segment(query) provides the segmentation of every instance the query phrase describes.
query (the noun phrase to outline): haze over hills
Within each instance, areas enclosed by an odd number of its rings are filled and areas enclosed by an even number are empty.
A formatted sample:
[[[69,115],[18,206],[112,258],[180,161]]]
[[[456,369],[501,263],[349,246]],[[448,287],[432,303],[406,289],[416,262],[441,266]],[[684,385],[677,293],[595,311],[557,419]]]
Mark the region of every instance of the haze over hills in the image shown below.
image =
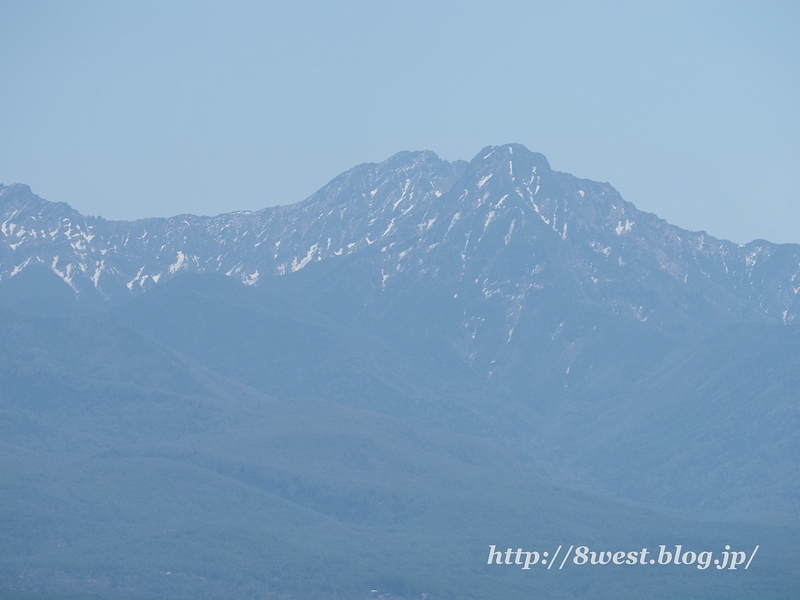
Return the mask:
[[[748,540],[769,534],[775,556],[790,546],[800,507],[800,335],[797,329],[800,246],[762,241],[739,245],[675,227],[623,200],[613,187],[552,171],[545,157],[514,144],[485,148],[470,162],[445,162],[430,152],[402,152],[382,163],[361,165],[341,175],[303,202],[254,212],[117,222],[81,215],[66,205],[41,200],[25,185],[0,186],[0,302],[4,336],[1,346],[0,387],[6,452],[25,461],[6,461],[5,501],[22,520],[52,519],[54,530],[70,531],[70,512],[93,501],[65,478],[56,485],[70,499],[52,497],[53,460],[70,473],[129,473],[150,490],[147,502],[159,514],[175,510],[175,490],[153,474],[168,469],[225,504],[235,487],[241,512],[257,520],[279,513],[299,526],[309,543],[327,546],[344,534],[353,559],[335,574],[322,567],[300,597],[355,597],[372,575],[421,594],[423,582],[442,597],[464,597],[470,587],[486,585],[487,574],[454,570],[469,581],[464,588],[414,562],[416,538],[439,527],[463,532],[432,546],[468,562],[479,558],[454,547],[475,542],[480,552],[492,531],[513,532],[526,513],[513,507],[515,494],[527,495],[556,521],[537,521],[524,532],[601,539],[616,528],[620,539],[658,539],[659,531],[700,532],[694,539],[720,541],[706,511]],[[193,557],[182,567],[216,583],[171,588],[137,570],[115,565],[104,591],[237,595],[248,585],[288,593],[303,572],[295,560],[268,555],[260,568],[289,575],[265,582],[246,569],[210,577]],[[776,559],[753,592],[787,598],[797,591],[785,562]],[[107,545],[129,519],[150,520],[118,497],[97,537]],[[39,588],[85,592],[87,563],[73,565],[69,587],[58,587],[44,565],[31,576]],[[364,547],[396,535],[398,547],[375,545],[409,569],[389,571]],[[226,520],[235,530],[229,556],[244,556],[252,544],[243,521]],[[529,597],[531,583],[490,580],[509,597]],[[709,591],[691,578],[659,582],[666,598],[676,589]],[[651,579],[619,584],[619,597],[652,593]],[[602,585],[589,594],[575,582],[557,592],[566,597],[603,597]],[[208,519],[220,516],[196,498],[185,510]],[[6,582],[26,562],[5,556]],[[300,530],[262,531],[282,544]],[[84,480],[99,498],[108,491],[93,474]],[[493,501],[485,489],[499,490],[496,518],[484,517]],[[154,541],[135,527],[128,532],[143,548]],[[200,547],[222,539],[199,528]],[[29,555],[46,566],[47,542]],[[462,512],[474,522],[467,526],[442,516]],[[772,526],[743,524],[744,517],[770,520]],[[715,580],[720,598],[735,588]],[[320,534],[306,528],[308,520],[321,519]],[[338,560],[320,549],[319,564]],[[24,473],[38,473],[35,486]]]

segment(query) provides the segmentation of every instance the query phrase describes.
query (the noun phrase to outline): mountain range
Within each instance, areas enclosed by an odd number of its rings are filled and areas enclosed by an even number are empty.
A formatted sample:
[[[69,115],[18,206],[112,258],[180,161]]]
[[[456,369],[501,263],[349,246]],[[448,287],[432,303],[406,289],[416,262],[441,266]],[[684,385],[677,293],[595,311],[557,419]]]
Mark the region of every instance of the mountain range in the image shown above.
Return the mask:
[[[24,533],[9,533],[0,573],[8,591],[28,567],[32,590],[74,593],[246,596],[252,589],[306,597],[358,597],[374,585],[404,596],[434,590],[434,597],[493,596],[528,597],[532,591],[566,597],[601,597],[609,585],[623,598],[652,592],[652,578],[594,584],[580,576],[561,587],[467,570],[465,588],[425,568],[415,542],[432,530],[450,541],[427,541],[440,554],[477,561],[463,546],[474,543],[481,554],[493,530],[510,537],[525,514],[514,507],[514,493],[528,494],[554,521],[535,519],[522,531],[564,537],[656,539],[659,531],[717,541],[719,527],[748,539],[769,536],[773,563],[759,575],[751,597],[794,597],[796,579],[781,553],[791,546],[800,513],[800,336],[797,329],[800,245],[756,241],[742,245],[681,229],[634,207],[611,186],[553,171],[543,155],[513,144],[484,148],[471,162],[441,160],[432,152],[402,152],[379,164],[360,164],[300,203],[209,217],[188,215],[123,222],[82,215],[65,204],[44,201],[24,185],[0,186],[0,315],[2,325],[0,390],[8,482],[2,496],[14,523],[53,523],[41,546],[27,544]],[[298,537],[323,548],[345,538],[352,561],[302,587],[301,548],[287,552],[291,559],[266,556],[263,570],[287,574],[272,582],[239,567],[252,544],[245,521],[234,521],[232,538],[193,524],[198,546],[181,572],[205,573],[172,588],[139,551],[132,551],[142,568],[127,571],[117,563],[97,577],[86,575],[100,560],[91,548],[106,548],[122,530],[142,547],[163,542],[172,561],[179,547],[132,528],[135,520],[157,528],[139,506],[110,494],[99,472],[126,489],[135,480],[158,516],[180,512],[218,519],[218,509],[200,509],[205,488],[218,503],[232,502],[254,521],[278,514],[297,526],[257,529],[280,545]],[[50,540],[71,536],[89,558],[58,566],[64,577],[49,572]],[[678,588],[704,598],[711,588],[684,575],[655,584],[668,598]],[[211,544],[227,548],[215,561],[231,561],[232,577],[203,565],[201,549]],[[185,507],[167,480],[152,480],[166,470],[198,491]],[[404,570],[386,569],[366,547],[393,557],[394,537]],[[105,528],[92,520],[90,508],[101,497],[106,508]],[[339,562],[342,555],[319,551],[311,560]],[[715,580],[721,598],[739,584]],[[679,176],[658,183],[680,192]],[[492,495],[495,489],[499,516],[490,518]],[[87,510],[81,527],[68,523]]]
[[[799,290],[800,252],[795,244],[776,245],[760,240],[742,246],[675,227],[626,203],[612,187],[552,171],[545,157],[518,145],[484,148],[472,162],[445,162],[430,152],[402,152],[380,164],[364,164],[339,176],[307,200],[293,205],[208,217],[184,216],[123,222],[83,216],[64,204],[40,200],[26,185],[0,186],[2,248],[0,281],[7,281],[31,267],[42,266],[68,284],[77,296],[112,300],[139,293],[183,272],[221,273],[253,286],[266,277],[298,272],[310,264],[346,255],[368,259],[375,270],[373,283],[382,290],[427,278],[447,280],[447,287],[471,304],[483,301],[501,302],[508,311],[508,335],[528,303],[534,304],[543,289],[568,285],[583,300],[620,315],[663,323],[682,320],[704,326],[760,318],[789,324],[796,316],[795,299]]]

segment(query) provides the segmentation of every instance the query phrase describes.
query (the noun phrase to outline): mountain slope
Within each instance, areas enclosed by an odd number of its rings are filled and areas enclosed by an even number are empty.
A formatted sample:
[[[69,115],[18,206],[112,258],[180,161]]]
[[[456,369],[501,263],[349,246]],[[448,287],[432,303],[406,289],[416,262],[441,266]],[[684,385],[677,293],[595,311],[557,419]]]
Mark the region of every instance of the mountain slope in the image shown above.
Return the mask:
[[[798,525],[672,514],[625,504],[566,489],[542,479],[527,463],[491,441],[409,426],[400,420],[322,400],[270,398],[203,368],[192,360],[163,348],[124,326],[75,318],[36,318],[2,313],[0,324],[10,335],[0,340],[0,469],[4,475],[0,488],[0,587],[74,594],[185,597],[247,598],[272,594],[290,598],[366,598],[374,588],[408,598],[528,597],[595,598],[674,597],[678,592],[700,597],[730,597],[744,585],[736,573],[715,574],[691,568],[548,572],[486,567],[489,544],[554,550],[559,544],[584,543],[607,548],[637,548],[665,543],[721,551],[725,543],[763,546],[755,568],[743,580],[762,597],[791,598]],[[73,354],[76,347],[97,349],[80,357]],[[26,354],[17,355],[23,339]]]

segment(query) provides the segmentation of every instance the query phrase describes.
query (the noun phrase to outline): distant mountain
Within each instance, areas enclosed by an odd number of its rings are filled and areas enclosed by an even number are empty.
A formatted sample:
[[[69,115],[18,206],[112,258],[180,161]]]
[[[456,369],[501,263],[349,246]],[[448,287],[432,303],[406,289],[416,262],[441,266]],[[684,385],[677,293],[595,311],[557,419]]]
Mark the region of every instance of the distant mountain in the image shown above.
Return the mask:
[[[560,463],[564,454],[537,444],[555,430],[571,431],[600,405],[596,400],[574,413],[589,398],[632,396],[666,363],[679,366],[685,354],[737,324],[791,325],[798,314],[800,246],[760,241],[739,245],[675,227],[623,200],[613,187],[553,171],[544,157],[517,144],[485,148],[470,162],[448,163],[431,152],[402,152],[379,164],[364,164],[342,174],[305,201],[293,205],[210,217],[183,216],[125,222],[83,216],[65,204],[43,201],[22,184],[0,188],[0,304],[17,310],[60,314],[70,304],[78,308],[119,307],[115,317],[214,368],[272,395],[312,395],[460,431],[514,438],[532,454]],[[228,286],[182,285],[135,303],[129,301],[185,273],[222,275],[268,294],[245,297]],[[621,482],[611,491],[666,502],[671,493],[661,490]],[[572,445],[577,457],[596,455],[605,442]],[[273,319],[276,303],[294,307],[290,320]],[[613,478],[594,469],[585,476],[606,488]],[[659,462],[671,460],[666,446],[658,442]],[[758,506],[786,506],[781,499]],[[746,363],[732,376],[748,373]],[[570,477],[582,470],[566,467]],[[269,336],[283,330],[278,342]]]
[[[354,561],[315,573],[308,597],[350,597],[335,590],[360,590],[381,573],[387,589],[425,591],[426,585],[457,598],[452,580],[424,575],[429,554],[415,555],[414,541],[434,530],[443,538],[442,552],[480,541],[495,527],[510,532],[525,513],[556,515],[551,536],[602,538],[604,526],[567,525],[579,515],[592,515],[631,540],[658,538],[650,519],[669,531],[696,532],[701,543],[720,543],[719,528],[753,539],[768,530],[774,556],[790,556],[800,508],[800,328],[800,246],[756,241],[742,246],[675,227],[623,200],[613,187],[553,171],[544,157],[516,144],[485,148],[470,162],[444,162],[431,152],[400,153],[382,163],[357,166],[300,203],[253,212],[120,222],[82,216],[68,206],[39,199],[26,185],[0,186],[0,439],[6,459],[5,509],[21,524],[54,518],[51,537],[93,540],[74,533],[94,524],[71,525],[72,511],[93,506],[81,487],[61,480],[56,464],[105,498],[107,476],[123,490],[128,473],[146,486],[155,514],[219,515],[203,498],[236,505],[257,520],[279,513],[296,523],[325,523],[319,536],[308,529],[280,529],[275,544],[287,544],[296,533],[319,549],[350,533]],[[177,588],[116,564],[117,591],[128,576],[137,592],[226,595],[233,588],[288,592],[302,580],[300,562],[279,557],[258,563],[274,574],[266,582],[237,559],[227,564],[234,576],[203,565],[197,549],[181,568],[195,579]],[[245,522],[226,517],[215,534],[201,527],[200,546],[219,544],[221,555],[240,557],[253,542]],[[141,509],[114,494],[101,548],[142,515]],[[776,597],[795,597],[795,578],[778,559],[757,580]],[[158,540],[169,524],[158,522],[153,531],[129,530],[138,543],[164,548],[163,572],[183,547]],[[667,598],[680,594],[707,597],[705,583],[667,578],[657,584]],[[43,565],[29,576],[43,586],[88,594],[78,564],[73,587],[57,587]],[[197,487],[185,508],[159,468]],[[0,552],[0,576],[16,583],[23,561]],[[498,588],[508,597],[531,597],[523,579]],[[637,580],[640,594],[622,586],[616,597],[652,595],[652,582]],[[413,568],[387,571],[374,557],[376,551]],[[579,580],[563,597],[605,597],[602,586],[587,596]],[[669,515],[630,508],[630,501],[680,511]],[[482,571],[463,588],[495,589]],[[50,540],[31,552],[46,566]],[[314,561],[336,564],[336,554],[320,550]],[[8,528],[12,550],[28,534]],[[518,491],[530,505],[517,512]],[[451,525],[466,537],[447,537]],[[472,525],[458,525],[459,510]],[[447,473],[463,473],[456,486]],[[497,519],[479,516],[498,509]]]

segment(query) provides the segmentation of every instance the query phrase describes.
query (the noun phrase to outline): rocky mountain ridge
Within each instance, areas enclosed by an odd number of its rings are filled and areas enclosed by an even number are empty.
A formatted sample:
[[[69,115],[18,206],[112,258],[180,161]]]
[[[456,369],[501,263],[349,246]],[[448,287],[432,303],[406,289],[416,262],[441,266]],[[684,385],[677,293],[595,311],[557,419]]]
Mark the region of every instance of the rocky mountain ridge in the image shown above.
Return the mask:
[[[800,246],[757,241],[741,245],[675,227],[623,200],[612,186],[553,171],[544,156],[515,144],[485,148],[469,163],[443,161],[431,152],[401,152],[380,164],[363,164],[341,175],[303,202],[285,206],[206,217],[188,215],[123,222],[84,216],[63,203],[46,202],[20,184],[0,188],[0,287],[32,267],[46,270],[71,288],[76,297],[119,300],[144,291],[182,272],[222,273],[249,285],[261,285],[272,277],[295,273],[315,263],[355,256],[369,272],[376,294],[430,280],[457,300],[466,325],[477,336],[483,305],[497,305],[505,313],[504,334],[510,341],[520,315],[554,288],[622,317],[667,326],[682,322],[709,328],[722,323],[756,320],[789,323],[796,319],[800,286]]]

